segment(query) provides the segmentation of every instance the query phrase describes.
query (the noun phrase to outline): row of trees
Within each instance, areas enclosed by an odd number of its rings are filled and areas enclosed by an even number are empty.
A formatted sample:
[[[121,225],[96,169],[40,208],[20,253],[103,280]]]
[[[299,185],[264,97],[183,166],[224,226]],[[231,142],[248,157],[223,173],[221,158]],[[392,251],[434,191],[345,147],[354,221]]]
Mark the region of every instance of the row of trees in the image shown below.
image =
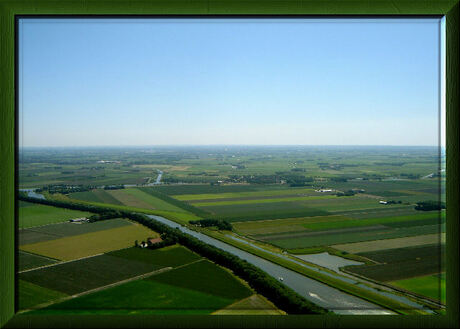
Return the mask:
[[[38,192],[47,192],[51,194],[59,193],[64,194],[66,194],[76,192],[82,192],[91,190],[97,187],[95,186],[83,185],[47,185],[35,190]]]
[[[290,314],[324,314],[329,312],[327,310],[310,302],[260,269],[244,260],[234,255],[205,243],[188,234],[183,233],[177,228],[172,228],[158,221],[152,219],[142,214],[124,211],[119,211],[120,217],[127,218],[137,222],[165,236],[175,240],[182,245],[222,266],[229,268],[238,276],[247,281],[252,288],[257,292],[263,295],[273,302],[276,306]],[[105,208],[96,206],[70,203],[65,201],[49,200],[20,196],[20,200],[71,209],[87,211],[102,214],[112,210]]]
[[[416,207],[415,205],[415,210],[426,211],[438,210],[445,209],[446,207],[444,202],[436,201],[423,201],[421,202],[417,202]]]
[[[232,225],[228,222],[224,220],[214,219],[201,219],[203,220],[189,221],[190,225],[195,225],[203,227],[216,227],[220,230],[227,230],[231,231],[233,229]]]

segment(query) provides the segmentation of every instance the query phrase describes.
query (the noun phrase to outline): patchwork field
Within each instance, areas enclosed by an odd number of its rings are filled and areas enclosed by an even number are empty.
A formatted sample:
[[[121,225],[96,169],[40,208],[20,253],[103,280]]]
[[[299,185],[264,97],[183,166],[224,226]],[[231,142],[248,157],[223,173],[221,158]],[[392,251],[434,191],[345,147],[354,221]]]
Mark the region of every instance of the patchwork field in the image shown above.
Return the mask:
[[[90,223],[76,224],[67,222],[55,224],[51,224],[32,228],[19,230],[19,244],[24,245],[39,242],[58,239],[64,237],[73,236],[92,232],[96,232],[125,226],[133,225],[133,223],[125,219],[111,219],[109,220],[99,221]]]
[[[19,229],[39,226],[54,223],[65,222],[69,220],[69,219],[85,217],[92,215],[91,213],[61,208],[58,208],[50,206],[37,204],[33,204],[33,205],[25,203],[25,205],[19,207]]]
[[[202,257],[181,246],[175,245],[172,246],[154,250],[136,248],[134,247],[128,248],[110,252],[107,255],[138,261],[161,267],[175,267],[190,263],[200,259]]]
[[[208,261],[204,260],[155,275],[142,280],[138,280],[76,298],[49,307],[43,312],[91,313],[95,312],[99,314],[110,313],[121,313],[186,314],[208,314],[249,296],[253,294],[251,290],[236,279],[227,271]]]
[[[57,262],[57,260],[51,259],[50,258],[38,255],[31,254],[23,251],[18,251],[18,260],[19,262],[18,267],[18,271],[22,271],[31,269],[43,266],[52,264]]]
[[[133,246],[135,240],[143,241],[148,237],[156,237],[158,234],[145,227],[138,224],[133,224],[115,228],[72,236],[46,241],[28,244],[20,246],[20,250],[42,255],[53,258],[63,260],[71,260],[94,255],[128,247]]]
[[[440,248],[438,246],[432,245],[433,246],[414,247],[388,250],[387,253],[382,251],[373,253],[362,253],[362,255],[374,260],[381,260],[382,264],[355,266],[348,266],[344,268],[348,271],[382,282],[394,281],[424,275],[440,273],[444,265],[443,259]]]
[[[135,207],[145,209],[160,210],[176,212],[184,212],[184,210],[158,198],[137,188],[125,188],[127,189],[111,190],[96,189],[91,191],[73,193],[69,194],[70,198],[91,202],[96,202]]]
[[[38,285],[45,288],[61,292],[65,294],[72,295],[134,277],[157,270],[162,267],[143,262],[107,255],[100,255],[70,262],[60,263],[55,265],[21,273],[19,275],[19,279]]]
[[[357,242],[378,240],[387,239],[434,234],[440,231],[439,225],[423,225],[425,226],[406,227],[393,229],[382,226],[362,227],[353,229],[356,231],[346,231],[350,229],[335,230],[331,233],[327,231],[322,231],[314,235],[308,232],[301,235],[295,234],[293,237],[288,234],[284,234],[282,238],[278,235],[275,235],[273,239],[271,236],[266,236],[262,239],[285,249],[298,248],[302,248],[320,246],[328,246],[337,243],[343,244]]]
[[[370,252],[371,251],[385,250],[395,248],[399,248],[442,243],[445,243],[445,239],[446,237],[445,233],[438,234],[432,234],[422,235],[410,237],[390,239],[372,241],[368,242],[364,242],[344,244],[331,245],[333,248],[350,253]]]

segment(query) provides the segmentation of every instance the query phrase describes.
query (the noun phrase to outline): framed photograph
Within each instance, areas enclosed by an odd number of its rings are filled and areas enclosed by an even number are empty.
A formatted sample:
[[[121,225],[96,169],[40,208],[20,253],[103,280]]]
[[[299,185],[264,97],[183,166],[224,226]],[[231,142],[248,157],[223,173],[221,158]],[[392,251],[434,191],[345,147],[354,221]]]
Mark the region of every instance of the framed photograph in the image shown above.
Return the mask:
[[[458,115],[459,1],[378,1],[372,2],[324,1],[197,2],[119,1],[110,4],[103,1],[35,1],[13,2],[0,0],[1,142],[0,327],[350,327],[376,325],[384,327],[458,327]]]

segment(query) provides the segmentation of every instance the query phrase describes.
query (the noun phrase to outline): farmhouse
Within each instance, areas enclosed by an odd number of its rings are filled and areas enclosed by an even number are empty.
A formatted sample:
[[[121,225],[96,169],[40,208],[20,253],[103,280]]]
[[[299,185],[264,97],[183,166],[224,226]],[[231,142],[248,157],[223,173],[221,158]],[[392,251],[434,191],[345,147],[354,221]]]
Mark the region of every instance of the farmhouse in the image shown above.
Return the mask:
[[[86,222],[89,222],[89,219],[85,217],[80,218],[70,219],[69,222],[79,224]]]
[[[147,240],[147,244],[151,246],[152,245],[159,243],[163,241],[160,237],[156,238],[151,238]]]
[[[322,193],[327,192],[331,192],[334,190],[330,189],[321,189],[317,190],[314,191]]]
[[[379,201],[380,204],[387,204],[387,201]]]

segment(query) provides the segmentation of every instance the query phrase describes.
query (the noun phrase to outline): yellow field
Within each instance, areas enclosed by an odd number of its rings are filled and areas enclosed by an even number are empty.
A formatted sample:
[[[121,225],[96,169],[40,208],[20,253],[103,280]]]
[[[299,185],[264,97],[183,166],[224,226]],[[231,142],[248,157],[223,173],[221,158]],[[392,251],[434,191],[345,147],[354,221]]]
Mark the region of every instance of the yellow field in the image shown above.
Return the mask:
[[[26,251],[65,261],[77,259],[98,254],[129,247],[134,245],[135,240],[141,241],[145,240],[149,237],[158,237],[157,233],[141,225],[132,223],[132,225],[79,235],[66,237],[54,240],[41,242],[20,246],[20,249]]]
[[[423,245],[428,244],[435,244],[440,242],[445,243],[446,234],[441,232],[441,240],[439,234],[431,234],[409,237],[389,239],[361,242],[344,244],[332,245],[332,248],[351,253],[367,252],[390,249],[408,247]]]
[[[285,315],[285,312],[276,308],[272,303],[262,296],[256,294],[249,297],[234,303],[211,314],[215,315]]]

